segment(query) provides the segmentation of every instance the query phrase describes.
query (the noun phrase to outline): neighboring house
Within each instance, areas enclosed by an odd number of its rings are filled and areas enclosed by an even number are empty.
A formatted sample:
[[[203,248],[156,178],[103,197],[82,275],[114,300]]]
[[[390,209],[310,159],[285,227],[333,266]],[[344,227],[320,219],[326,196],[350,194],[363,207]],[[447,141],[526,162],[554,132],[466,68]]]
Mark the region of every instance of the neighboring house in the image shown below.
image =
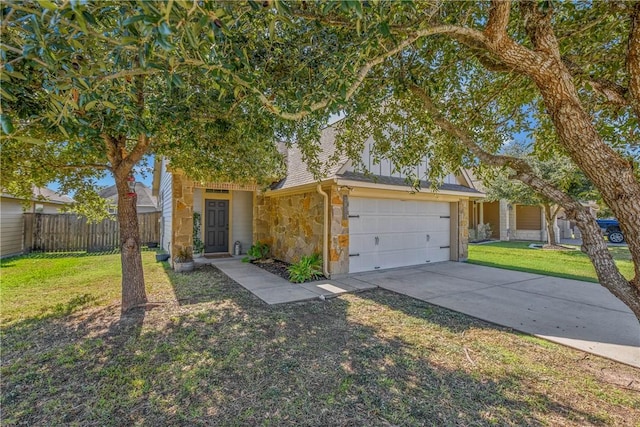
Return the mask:
[[[28,201],[23,200],[6,193],[1,193],[0,204],[0,257],[5,257],[22,254],[24,250],[24,219],[23,212],[36,213],[55,214],[60,213],[62,208],[66,205],[71,205],[74,201],[69,196],[61,195],[49,189],[33,187],[33,197]]]
[[[146,213],[159,211],[156,197],[152,194],[152,190],[141,182],[136,182],[135,189],[137,196],[137,213]],[[109,209],[110,213],[116,213],[117,209],[117,201],[118,197],[116,185],[114,185],[97,192],[101,197],[107,199],[110,205]]]
[[[542,206],[511,203],[506,200],[492,201],[476,200],[469,203],[469,226],[471,236],[483,224],[489,224],[491,232],[489,238],[498,239],[502,241],[516,240],[547,241],[546,220]],[[556,237],[561,239],[580,238],[580,232],[570,221],[565,219],[564,212],[561,208],[557,216],[556,224],[554,224]],[[598,209],[596,202],[591,201],[582,203],[595,217]],[[472,173],[468,171],[474,187],[480,191],[485,191],[481,181],[477,180]]]
[[[389,160],[376,162],[367,147],[362,154],[363,163],[374,178],[355,170],[350,161],[343,159],[332,165],[331,159],[335,152],[335,127],[328,127],[322,132],[320,162],[327,166],[324,175],[319,181],[308,171],[299,150],[294,147],[287,152],[287,177],[262,192],[257,186],[210,182],[206,183],[193,182],[180,171],[172,170],[166,160],[157,159],[152,192],[158,197],[162,213],[161,246],[173,253],[180,248],[192,246],[193,212],[202,213],[202,235],[206,253],[232,253],[235,241],[240,241],[243,253],[257,241],[269,244],[273,257],[292,263],[304,255],[321,252],[326,263],[325,274],[334,275],[451,260],[462,261],[467,259],[469,201],[484,196],[473,188],[466,174],[448,175],[438,192],[432,192],[424,181],[420,192],[413,192]],[[428,164],[424,161],[417,169],[418,176],[423,176]]]

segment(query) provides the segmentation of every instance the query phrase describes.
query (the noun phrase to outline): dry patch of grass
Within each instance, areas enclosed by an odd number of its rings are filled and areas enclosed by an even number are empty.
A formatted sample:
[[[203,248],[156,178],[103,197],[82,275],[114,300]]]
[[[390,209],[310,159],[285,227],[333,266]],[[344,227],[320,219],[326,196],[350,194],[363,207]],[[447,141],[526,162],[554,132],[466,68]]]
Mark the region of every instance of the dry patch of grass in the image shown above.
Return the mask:
[[[345,296],[331,300],[269,307],[212,267],[205,267],[184,276],[168,271],[150,283],[150,308],[120,319],[117,304],[89,307],[66,316],[16,321],[2,327],[2,425],[312,425],[637,425],[640,421],[640,370],[507,330],[385,290]]]

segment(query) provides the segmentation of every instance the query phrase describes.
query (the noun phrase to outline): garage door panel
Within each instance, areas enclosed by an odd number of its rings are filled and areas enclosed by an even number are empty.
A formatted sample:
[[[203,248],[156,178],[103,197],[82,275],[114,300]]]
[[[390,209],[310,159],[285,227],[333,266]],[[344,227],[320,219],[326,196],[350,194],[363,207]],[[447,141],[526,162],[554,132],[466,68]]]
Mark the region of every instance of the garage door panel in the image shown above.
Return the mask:
[[[350,272],[368,271],[380,268],[390,268],[449,260],[450,226],[450,204],[445,202],[405,201],[386,199],[351,198],[349,206],[350,214],[350,255],[361,254],[350,258]],[[379,242],[376,246],[376,236]]]

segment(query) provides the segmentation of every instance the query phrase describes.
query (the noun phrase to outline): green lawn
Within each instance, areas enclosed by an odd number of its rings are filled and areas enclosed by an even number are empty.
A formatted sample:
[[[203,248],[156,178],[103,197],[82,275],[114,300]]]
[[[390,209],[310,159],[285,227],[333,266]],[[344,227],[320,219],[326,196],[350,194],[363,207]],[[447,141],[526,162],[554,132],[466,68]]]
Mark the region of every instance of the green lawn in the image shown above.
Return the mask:
[[[567,251],[532,249],[528,247],[532,242],[525,242],[515,241],[513,242],[499,242],[484,244],[469,244],[469,263],[514,270],[587,281],[597,282],[597,277],[594,269],[588,257],[578,249]],[[633,277],[633,265],[628,247],[610,247],[609,249],[623,275],[629,279]]]
[[[150,305],[122,318],[119,313],[119,263],[116,255],[71,258],[15,259],[2,264],[2,357],[0,361],[2,426],[15,425],[151,425],[294,425],[299,426],[368,425],[637,425],[640,421],[640,388],[637,369],[502,328],[401,295],[379,290],[304,303],[267,306],[213,267],[202,267],[189,274],[176,274],[154,261],[152,252],[143,256]],[[85,302],[72,303],[84,295]]]
[[[78,253],[73,255],[61,254],[33,254],[23,257],[0,260],[0,294],[2,298],[2,315],[0,323],[4,323],[41,316],[45,317],[69,314],[73,310],[91,305],[104,305],[117,302],[120,297],[120,287],[116,286],[121,280],[120,254],[110,254],[106,255]],[[163,269],[153,264],[156,252],[143,252],[143,260],[148,266],[146,271],[147,281],[152,280],[161,272],[164,276]]]

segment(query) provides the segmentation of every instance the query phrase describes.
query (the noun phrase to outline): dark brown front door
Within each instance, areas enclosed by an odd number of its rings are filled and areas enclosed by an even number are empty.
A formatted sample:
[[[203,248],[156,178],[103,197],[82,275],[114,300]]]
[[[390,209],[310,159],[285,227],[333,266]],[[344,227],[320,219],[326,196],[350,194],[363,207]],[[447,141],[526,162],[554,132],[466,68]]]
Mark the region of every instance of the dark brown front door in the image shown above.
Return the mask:
[[[206,203],[205,241],[205,252],[209,253],[216,252],[226,252],[230,249],[228,248],[229,228],[229,217],[228,200],[207,200]]]

